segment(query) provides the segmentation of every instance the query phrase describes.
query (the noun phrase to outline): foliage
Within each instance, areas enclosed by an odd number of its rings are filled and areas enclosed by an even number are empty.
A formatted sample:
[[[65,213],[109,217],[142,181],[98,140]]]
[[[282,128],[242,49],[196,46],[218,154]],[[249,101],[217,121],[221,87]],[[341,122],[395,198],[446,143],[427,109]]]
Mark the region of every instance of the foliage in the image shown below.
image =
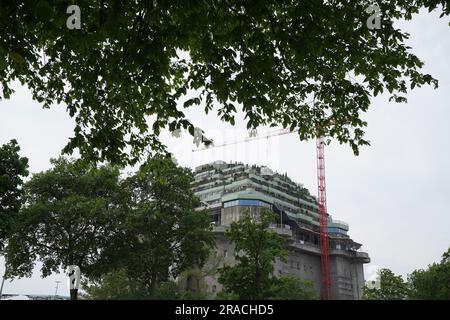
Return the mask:
[[[120,211],[120,207],[116,200],[118,189],[119,169],[110,166],[94,167],[71,160],[60,158],[51,162],[54,167],[44,172],[34,174],[24,187],[26,204],[19,214],[17,228],[10,240],[7,256],[8,268],[8,277],[15,276],[30,276],[36,259],[43,263],[41,271],[44,277],[72,265],[78,265],[83,275],[89,275],[89,267],[99,259],[103,249],[107,247],[116,227]]]
[[[409,275],[408,280],[411,289],[410,298],[415,299],[442,300],[450,300],[450,247],[443,255],[440,263],[434,263],[425,270],[421,269],[415,271]]]
[[[271,299],[280,300],[309,300],[318,299],[318,297],[311,281],[306,280],[295,277],[281,276],[277,280],[272,290],[272,294]]]
[[[20,208],[22,204],[22,198],[21,200],[23,179],[28,175],[28,159],[19,155],[20,147],[16,140],[12,139],[9,143],[0,146],[0,251],[4,249],[6,240],[11,234]]]
[[[273,263],[278,259],[285,259],[286,253],[283,247],[284,239],[274,231],[268,229],[269,225],[274,221],[274,217],[273,213],[265,208],[260,211],[259,216],[252,216],[249,211],[244,212],[243,216],[237,221],[232,222],[226,233],[227,238],[235,245],[235,253],[236,265],[232,266],[226,265],[219,269],[219,281],[224,287],[224,291],[235,295],[240,299],[266,299],[271,297],[273,287],[276,283],[276,278],[272,276],[273,270]]]
[[[82,284],[82,288],[85,293],[83,294],[83,298],[93,300],[118,300],[141,299],[146,299],[146,293],[139,283],[134,282],[132,279],[128,278],[124,270],[117,270],[103,275],[98,281],[90,282],[85,280]]]
[[[159,284],[155,291],[155,299],[162,300],[173,300],[180,299],[180,295],[178,286],[176,282],[174,281],[166,281]]]
[[[237,294],[225,291],[219,291],[215,297],[215,300],[238,300],[239,298],[239,296]]]
[[[185,271],[181,273],[177,280],[180,292],[183,299],[194,300],[202,300],[207,298],[205,277],[212,274],[208,270],[211,257],[209,257],[205,263],[202,268],[196,267]],[[213,271],[212,275],[216,274]]]
[[[193,292],[195,291],[184,291],[181,296],[181,299],[186,300],[205,300],[208,298],[207,295],[206,291],[202,290],[202,288],[200,288],[200,290]]]
[[[139,282],[137,282],[128,276],[126,270],[122,269],[119,269],[102,275],[100,279],[91,282],[84,280],[82,286],[83,292],[83,298],[91,300],[144,300],[150,298],[147,289]],[[180,290],[179,285],[176,281],[170,280],[159,283],[154,294],[154,299],[161,300],[193,299],[197,300],[202,299],[206,299],[206,296],[199,294],[189,294]]]
[[[84,281],[82,287],[85,292],[83,298],[91,300],[142,300],[149,299],[148,290],[139,282],[137,282],[128,276],[126,270],[119,270],[113,271],[102,276],[99,280],[91,282]],[[159,300],[176,300],[181,299],[186,300],[193,299],[197,300],[202,299],[206,299],[205,295],[199,293],[195,294],[181,291],[179,285],[176,281],[170,280],[159,283],[154,294],[154,299]]]
[[[382,269],[379,271],[380,281],[380,288],[370,288],[364,285],[363,294],[363,299],[368,300],[404,300],[408,298],[409,293],[408,284],[403,280],[401,276],[395,275],[391,270],[387,269]]]
[[[125,202],[128,209],[128,213],[124,222],[119,229],[108,250],[106,250],[97,271],[101,272],[110,268],[122,268],[126,270],[128,276],[144,286],[149,297],[154,298],[158,284],[177,277],[181,272],[196,266],[201,267],[208,257],[210,249],[213,244],[213,237],[208,213],[204,211],[196,211],[199,201],[189,188],[193,177],[188,169],[177,167],[170,159],[162,157],[149,158],[136,174],[126,179],[121,187],[126,194]]]
[[[18,1],[0,0],[0,98],[9,98],[13,92],[10,85],[15,79],[31,88],[34,98],[48,108],[54,103],[64,103],[76,123],[73,136],[64,150],[71,153],[77,147],[85,159],[135,163],[149,146],[155,152],[165,149],[158,136],[163,129],[176,130],[184,127],[194,136],[195,128],[183,112],[186,107],[200,107],[206,112],[214,110],[222,120],[234,125],[236,111],[241,108],[245,114],[248,128],[255,128],[261,125],[279,125],[297,132],[302,140],[319,135],[334,137],[342,143],[349,143],[356,154],[359,146],[367,144],[362,129],[367,125],[360,117],[370,107],[370,98],[387,90],[397,102],[404,102],[408,90],[424,84],[438,84],[432,76],[419,72],[424,63],[405,45],[409,35],[394,26],[394,20],[409,19],[423,7],[432,10],[442,5],[443,14],[450,14],[448,0],[377,0],[382,14],[382,27],[371,31],[366,25],[368,1],[357,0],[346,3],[334,1],[289,1],[285,0],[249,1],[237,0],[215,1],[80,1],[82,29],[69,30],[66,26],[68,2],[64,0]]]
[[[218,269],[223,265],[224,257],[215,250],[211,250],[210,254],[206,262],[201,268],[197,267],[185,271],[179,276],[177,280],[183,299],[187,299],[202,300],[208,298],[207,289],[207,283],[206,279],[209,277],[211,278],[215,277],[218,273]]]

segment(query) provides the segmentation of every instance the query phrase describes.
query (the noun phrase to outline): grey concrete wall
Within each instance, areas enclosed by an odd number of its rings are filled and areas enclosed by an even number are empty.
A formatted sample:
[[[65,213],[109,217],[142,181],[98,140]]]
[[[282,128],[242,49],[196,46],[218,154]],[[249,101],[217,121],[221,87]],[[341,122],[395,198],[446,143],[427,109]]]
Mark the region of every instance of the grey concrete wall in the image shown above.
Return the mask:
[[[363,263],[356,263],[351,259],[339,256],[330,256],[330,262],[332,281],[332,299],[346,300],[361,299],[364,280]],[[314,253],[310,253],[294,250],[288,247],[288,256],[286,262],[276,261],[274,265],[274,275],[279,276],[283,275],[287,276],[298,277],[312,282],[316,291],[318,297],[320,297],[321,289],[321,265],[320,256]],[[215,233],[216,247],[214,254],[216,257],[213,262],[208,263],[204,269],[210,270],[213,264],[220,267],[224,264],[233,266],[236,262],[234,258],[235,251],[233,246],[225,237],[223,233]],[[209,298],[214,298],[216,294],[222,290],[222,285],[217,281],[218,275],[216,272],[204,277],[205,286]],[[217,257],[222,260],[217,264]]]
[[[277,276],[283,275],[297,277],[312,281],[318,297],[321,295],[321,272],[320,249],[309,244],[301,244],[297,242],[293,246],[292,241],[288,241],[286,247],[288,252],[288,256],[286,262],[276,261],[274,265],[274,275]],[[330,264],[332,280],[332,299],[361,299],[364,282],[363,263],[357,259],[352,258],[351,255],[330,255]],[[216,249],[212,255],[216,258],[208,262],[204,269],[211,270],[211,266],[215,264],[220,268],[223,264],[232,265],[236,263],[234,256],[234,246],[226,238],[223,232],[230,223],[239,219],[240,214],[244,208],[236,206],[222,209],[221,218],[222,229],[215,232]],[[203,277],[203,281],[209,298],[214,298],[216,294],[222,290],[222,285],[217,281],[218,276],[217,272],[208,272],[212,274]],[[218,259],[220,259],[220,263],[217,264]]]
[[[332,255],[330,258],[330,263],[332,279],[332,295],[334,299],[350,300],[357,299],[361,299],[364,282],[364,277],[363,264],[355,259]]]
[[[281,275],[296,277],[307,280],[310,280],[313,284],[316,291],[318,297],[320,297],[321,284],[320,261],[320,257],[315,255],[311,255],[296,251],[288,249],[288,256],[286,262],[276,261],[274,269],[274,274],[277,276],[283,276]]]

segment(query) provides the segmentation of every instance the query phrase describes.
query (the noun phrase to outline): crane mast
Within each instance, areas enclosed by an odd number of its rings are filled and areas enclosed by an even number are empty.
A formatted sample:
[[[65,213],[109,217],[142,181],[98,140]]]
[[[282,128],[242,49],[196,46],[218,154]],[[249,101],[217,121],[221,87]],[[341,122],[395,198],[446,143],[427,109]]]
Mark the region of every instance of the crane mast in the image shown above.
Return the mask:
[[[317,161],[317,169],[318,191],[319,223],[320,221],[320,237],[321,259],[322,283],[322,299],[327,300],[331,300],[331,279],[329,257],[329,248],[328,225],[328,219],[326,197],[325,165],[324,144],[323,136],[316,139]]]

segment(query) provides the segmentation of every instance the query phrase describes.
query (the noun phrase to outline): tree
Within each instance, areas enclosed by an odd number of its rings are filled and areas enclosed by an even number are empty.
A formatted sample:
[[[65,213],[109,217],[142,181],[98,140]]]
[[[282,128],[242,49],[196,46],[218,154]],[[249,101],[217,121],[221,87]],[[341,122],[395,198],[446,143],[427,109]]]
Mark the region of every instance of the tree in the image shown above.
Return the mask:
[[[274,231],[268,229],[269,225],[275,221],[274,213],[264,208],[260,212],[259,216],[252,216],[249,211],[244,212],[243,216],[237,221],[232,222],[226,233],[227,238],[235,245],[235,253],[236,265],[232,266],[223,266],[219,271],[219,281],[224,287],[225,294],[235,295],[240,299],[266,299],[272,297],[274,286],[278,284],[277,280],[272,274],[274,269],[273,265],[276,259],[284,259],[286,255],[286,251],[283,247],[284,239]]]
[[[311,281],[306,280],[294,277],[283,276],[278,278],[272,290],[272,294],[271,298],[277,300],[310,300],[317,299],[318,297]]]
[[[416,270],[409,275],[408,280],[411,289],[410,296],[411,299],[443,300],[450,300],[450,247],[443,255],[440,263],[434,263],[425,270],[422,269]]]
[[[128,276],[126,271],[122,269],[113,271],[104,275],[98,280],[92,282],[84,281],[83,286],[83,291],[85,291],[83,298],[91,300],[139,300],[148,299],[148,292],[142,284],[132,279]],[[154,298],[157,300],[195,299],[204,298],[198,295],[188,295],[179,288],[179,285],[176,281],[170,280],[159,284],[155,291]]]
[[[19,155],[20,147],[16,140],[11,140],[9,143],[5,144],[0,147],[0,252],[5,248],[5,244],[12,231],[16,217],[22,204],[22,190],[23,178],[28,176],[28,159]]]
[[[8,276],[30,276],[36,259],[43,263],[41,271],[43,277],[72,265],[78,265],[83,275],[89,275],[89,267],[99,259],[103,249],[109,245],[109,241],[118,225],[120,213],[120,206],[116,200],[118,189],[119,169],[108,166],[96,167],[63,158],[51,161],[53,167],[47,171],[35,174],[24,186],[26,202],[18,217],[17,227],[10,240],[7,254]],[[73,289],[70,293],[72,299],[77,299],[77,290]]]
[[[403,280],[401,276],[396,275],[389,269],[382,269],[379,271],[380,283],[380,288],[370,288],[366,285],[363,290],[363,299],[370,300],[403,300],[408,298],[409,292],[407,283]]]
[[[180,291],[176,282],[171,280],[168,281],[164,282],[163,282],[159,284],[155,292],[155,299],[160,300],[175,300],[181,298],[186,299],[180,295]]]
[[[207,278],[212,278],[216,276],[219,268],[223,265],[224,257],[215,250],[211,250],[210,254],[205,264],[201,267],[196,267],[189,270],[184,271],[177,279],[178,284],[180,288],[180,292],[182,295],[183,299],[202,300],[208,298],[207,287],[208,287]]]
[[[110,246],[110,250],[106,250],[101,263],[109,268],[124,268],[128,277],[141,284],[149,298],[156,298],[158,285],[175,278],[182,272],[194,267],[201,267],[206,260],[214,241],[210,223],[210,218],[207,212],[195,210],[199,205],[199,199],[191,192],[192,173],[187,169],[176,166],[169,158],[161,157],[149,158],[136,174],[126,179],[122,186],[128,195],[126,201],[129,212],[124,223],[118,231]]]
[[[255,128],[261,125],[277,125],[298,132],[300,139],[308,139],[318,135],[334,137],[342,143],[349,143],[356,154],[359,146],[369,144],[364,138],[362,114],[368,110],[371,98],[387,90],[396,102],[404,102],[407,91],[421,85],[438,83],[430,75],[421,73],[422,61],[414,55],[406,44],[409,35],[393,25],[395,20],[410,19],[421,8],[435,9],[441,6],[443,15],[450,15],[450,6],[448,0],[377,0],[382,18],[380,29],[370,29],[365,22],[375,14],[366,12],[370,4],[364,0],[357,0],[346,3],[335,1],[292,1],[270,0],[257,2],[237,0],[215,1],[146,1],[136,2],[107,0],[86,2],[81,6],[81,29],[67,29],[67,0],[18,1],[0,0],[0,98],[9,98],[13,92],[9,84],[17,80],[31,88],[34,98],[46,107],[56,103],[66,103],[68,113],[76,122],[73,136],[63,151],[71,153],[77,147],[85,159],[135,163],[142,157],[149,146],[155,153],[165,149],[158,136],[163,129],[176,130],[184,127],[194,136],[195,128],[182,110],[194,106],[200,107],[206,112],[214,110],[222,120],[234,125],[236,111],[241,108],[245,114],[248,128]]]
[[[102,275],[100,279],[91,282],[87,281],[83,281],[82,288],[85,293],[83,294],[83,298],[93,300],[129,300],[144,299],[147,297],[146,292],[139,283],[137,283],[128,277],[125,270],[117,270],[106,274]]]
[[[22,190],[23,178],[28,176],[28,159],[19,155],[20,147],[16,140],[12,139],[9,143],[5,144],[0,147],[0,253],[4,252],[6,247],[8,238],[11,236],[22,202]],[[1,298],[5,277],[3,275],[0,287],[0,300]]]

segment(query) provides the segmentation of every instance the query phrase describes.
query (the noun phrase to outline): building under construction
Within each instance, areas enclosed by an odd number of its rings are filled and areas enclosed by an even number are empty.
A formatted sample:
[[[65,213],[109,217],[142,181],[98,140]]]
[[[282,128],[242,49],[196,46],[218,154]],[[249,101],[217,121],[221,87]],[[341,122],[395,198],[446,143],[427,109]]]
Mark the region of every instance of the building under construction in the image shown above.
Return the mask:
[[[275,276],[283,275],[298,277],[312,281],[319,297],[322,289],[319,206],[316,197],[312,196],[306,188],[294,182],[285,175],[278,174],[265,167],[250,166],[238,163],[230,164],[220,161],[196,167],[194,174],[193,190],[210,213],[213,222],[216,241],[216,256],[220,258],[220,263],[234,264],[234,247],[225,237],[224,232],[232,221],[238,220],[245,209],[257,214],[262,207],[271,209],[278,217],[273,229],[285,238],[288,255],[286,262],[276,261],[274,271]],[[329,264],[331,279],[331,298],[336,299],[361,299],[364,282],[363,264],[371,261],[368,254],[360,251],[361,244],[354,242],[348,235],[348,224],[334,219],[328,214],[327,219],[329,242]],[[214,272],[204,276],[204,288],[211,299],[222,289]]]

